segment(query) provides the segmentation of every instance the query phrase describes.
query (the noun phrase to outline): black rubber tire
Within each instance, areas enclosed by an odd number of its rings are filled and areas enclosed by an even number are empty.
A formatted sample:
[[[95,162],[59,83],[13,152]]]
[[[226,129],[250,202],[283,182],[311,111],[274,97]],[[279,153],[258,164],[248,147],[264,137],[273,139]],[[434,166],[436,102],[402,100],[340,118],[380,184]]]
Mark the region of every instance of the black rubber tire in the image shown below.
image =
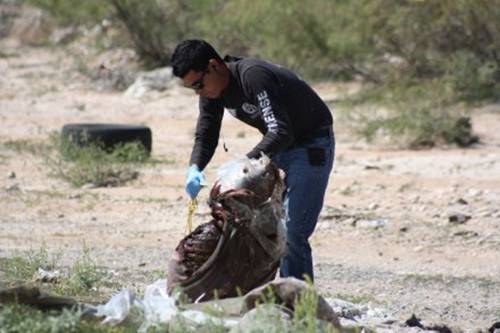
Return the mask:
[[[148,127],[140,125],[106,124],[76,123],[74,124],[67,124],[63,126],[61,135],[63,140],[67,140],[79,147],[84,147],[90,144],[97,144],[108,151],[112,151],[118,144],[122,144],[134,142],[138,142],[142,144],[148,153],[151,153],[152,145],[152,136],[151,131]]]

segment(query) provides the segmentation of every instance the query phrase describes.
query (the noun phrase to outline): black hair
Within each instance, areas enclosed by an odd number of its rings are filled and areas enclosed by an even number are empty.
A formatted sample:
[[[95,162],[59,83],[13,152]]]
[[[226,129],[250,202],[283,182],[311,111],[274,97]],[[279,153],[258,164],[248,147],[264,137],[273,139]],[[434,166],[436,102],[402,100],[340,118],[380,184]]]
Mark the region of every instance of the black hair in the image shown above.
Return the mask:
[[[171,65],[173,69],[173,74],[177,77],[183,78],[190,70],[192,70],[199,72],[206,70],[210,59],[215,59],[219,62],[223,63],[222,59],[212,46],[204,40],[199,40],[194,39],[190,40],[185,40],[177,45],[171,57]]]

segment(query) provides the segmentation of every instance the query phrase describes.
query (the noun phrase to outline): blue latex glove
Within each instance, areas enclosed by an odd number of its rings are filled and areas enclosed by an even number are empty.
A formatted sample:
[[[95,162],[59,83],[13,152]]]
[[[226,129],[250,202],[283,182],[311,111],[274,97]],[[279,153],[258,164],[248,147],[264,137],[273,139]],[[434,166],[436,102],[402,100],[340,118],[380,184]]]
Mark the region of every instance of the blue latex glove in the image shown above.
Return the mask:
[[[197,196],[200,190],[202,185],[205,181],[205,177],[199,169],[198,166],[193,164],[189,167],[187,175],[186,184],[185,188],[187,193],[191,198],[191,199],[195,199]]]

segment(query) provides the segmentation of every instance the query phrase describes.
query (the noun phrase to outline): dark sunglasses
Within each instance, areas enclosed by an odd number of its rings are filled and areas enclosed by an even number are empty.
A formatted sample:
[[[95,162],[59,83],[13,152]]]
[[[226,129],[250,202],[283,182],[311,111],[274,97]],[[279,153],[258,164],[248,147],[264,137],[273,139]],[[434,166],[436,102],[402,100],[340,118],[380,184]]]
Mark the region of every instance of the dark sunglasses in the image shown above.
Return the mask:
[[[201,90],[205,87],[204,82],[205,75],[209,72],[208,67],[201,75],[199,79],[196,80],[187,87],[196,90]]]

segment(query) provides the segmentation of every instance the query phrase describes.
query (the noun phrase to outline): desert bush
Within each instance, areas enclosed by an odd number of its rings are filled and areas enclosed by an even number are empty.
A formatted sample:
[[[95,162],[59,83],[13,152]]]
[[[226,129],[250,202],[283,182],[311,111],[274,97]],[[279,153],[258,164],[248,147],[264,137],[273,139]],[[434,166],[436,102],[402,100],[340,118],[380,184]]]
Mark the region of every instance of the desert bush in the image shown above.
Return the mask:
[[[136,329],[130,328],[105,326],[96,321],[93,322],[84,320],[80,311],[64,310],[61,312],[44,312],[26,306],[18,305],[8,305],[0,309],[0,333],[7,333],[29,332],[46,333],[64,333],[68,332],[81,333],[86,332],[105,333],[136,332]]]
[[[97,0],[87,0],[83,1],[73,0],[26,0],[28,3],[46,10],[50,13],[63,25],[70,25],[91,24],[100,22],[102,20],[109,14],[110,8],[109,4],[105,1]]]
[[[453,83],[453,88],[463,100],[494,98],[499,98],[498,86],[500,79],[500,1],[447,0],[413,1],[399,1],[396,5],[390,0],[377,0],[370,3],[367,8],[366,24],[374,35],[370,44],[374,46],[373,53],[369,56],[373,59],[386,55],[395,56],[403,60],[404,65],[387,71],[387,67],[378,67],[386,72],[381,74],[386,80],[415,79],[420,80],[442,78]]]
[[[40,155],[47,151],[48,147],[45,143],[31,140],[23,139],[16,140],[8,140],[0,143],[4,147],[15,152],[20,154],[27,153],[35,155]]]
[[[81,254],[69,268],[63,268],[60,264],[60,253],[50,255],[44,246],[38,250],[32,250],[26,253],[22,253],[16,254],[12,257],[2,259],[0,270],[3,275],[3,281],[6,286],[17,286],[27,284],[41,284],[35,278],[39,269],[46,271],[58,271],[62,274],[54,281],[47,284],[43,284],[44,288],[61,295],[70,296],[85,296],[99,290],[102,285],[111,286],[115,286],[113,282],[105,279],[106,273],[98,268],[95,259],[91,257],[90,250],[85,246]]]
[[[134,41],[139,54],[166,64],[173,48],[181,39],[197,37],[208,39],[222,52],[265,58],[291,68],[308,78],[349,79],[359,77],[374,82],[390,82],[415,78],[419,80],[445,78],[462,94],[458,97],[469,100],[499,97],[500,67],[500,0],[459,0],[399,1],[395,3],[389,0],[361,1],[322,0],[311,2],[295,0],[236,0],[228,1],[214,0],[183,2],[176,0],[160,0],[145,2],[134,0],[111,0],[119,17],[126,25]]]
[[[38,250],[32,250],[23,255],[21,254],[17,254],[10,258],[3,260],[2,269],[1,269],[4,275],[5,282],[9,285],[14,285],[31,281],[39,268],[46,270],[51,270],[55,268],[59,257],[58,255],[49,255],[48,251],[44,246]]]
[[[430,80],[424,84],[405,85],[391,86],[377,86],[367,90],[340,105],[344,120],[354,125],[354,130],[369,141],[382,138],[386,139],[402,147],[416,148],[431,147],[440,144],[454,144],[465,147],[478,142],[478,137],[474,135],[466,107],[456,104],[456,95],[453,88],[439,80],[434,81]]]
[[[84,247],[83,252],[76,260],[71,268],[69,277],[59,288],[59,292],[63,294],[80,295],[90,291],[95,288],[96,289],[101,285],[102,285],[105,274],[100,270],[99,270],[95,261],[91,256],[88,248]]]
[[[396,136],[418,134],[413,141],[420,142],[418,131],[443,132],[436,137],[455,137],[444,127],[441,131],[438,126],[455,128],[454,115],[440,107],[442,103],[438,95],[435,103],[420,103],[409,110],[419,95],[400,94],[399,90],[404,89],[410,92],[442,86],[438,90],[451,91],[451,104],[500,100],[500,0],[397,0],[361,0],[357,1],[321,0],[310,2],[295,0],[194,0],[189,2],[178,0],[109,0],[102,2],[93,1],[73,5],[77,12],[90,12],[93,5],[100,7],[98,13],[104,13],[109,6],[128,32],[137,52],[148,65],[167,65],[174,47],[179,41],[189,38],[206,38],[222,53],[263,58],[290,68],[308,79],[361,80],[374,83],[378,88],[370,90],[370,94],[381,92],[377,102],[395,110],[391,117],[378,119],[378,123],[368,125],[369,129],[384,126],[398,130],[388,131]],[[75,1],[49,0],[30,0],[46,7],[61,8],[59,12],[66,13],[63,9]],[[394,99],[385,99],[385,93],[394,88],[393,93],[407,99],[394,104]],[[409,120],[414,116],[420,119],[417,126],[413,126]],[[430,91],[425,98],[435,98]]]
[[[172,51],[178,42],[190,35],[193,31],[191,24],[196,21],[196,3],[200,1],[189,2],[178,0],[155,0],[151,1],[131,0],[109,0],[113,7],[117,16],[127,29],[135,47],[136,52],[146,63],[158,66],[168,64]]]
[[[52,149],[50,153],[45,156],[46,163],[49,167],[51,174],[67,181],[75,187],[80,187],[86,184],[91,184],[98,187],[107,186],[117,186],[137,178],[138,174],[135,168],[149,160],[149,155],[143,146],[139,143],[128,143],[116,146],[111,152],[106,150],[98,143],[90,143],[84,147],[78,147],[69,141],[63,139],[56,133],[51,135],[50,140]]]

